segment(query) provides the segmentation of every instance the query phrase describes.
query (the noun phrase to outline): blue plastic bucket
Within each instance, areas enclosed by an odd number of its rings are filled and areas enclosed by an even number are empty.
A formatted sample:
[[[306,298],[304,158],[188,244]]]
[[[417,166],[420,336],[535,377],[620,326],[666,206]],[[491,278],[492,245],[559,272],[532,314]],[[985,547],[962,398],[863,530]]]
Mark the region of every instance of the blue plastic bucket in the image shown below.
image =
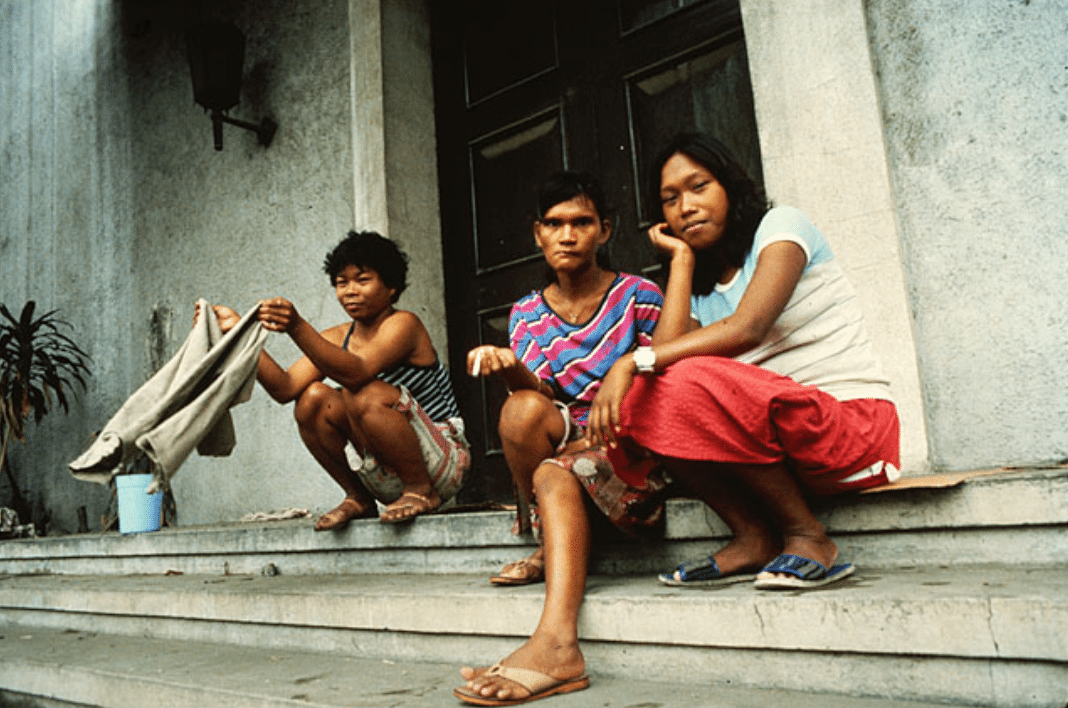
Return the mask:
[[[114,478],[116,482],[119,519],[119,531],[123,534],[153,531],[158,531],[161,524],[161,510],[163,491],[152,494],[145,493],[153,477],[151,474],[133,474],[131,475],[118,475]]]

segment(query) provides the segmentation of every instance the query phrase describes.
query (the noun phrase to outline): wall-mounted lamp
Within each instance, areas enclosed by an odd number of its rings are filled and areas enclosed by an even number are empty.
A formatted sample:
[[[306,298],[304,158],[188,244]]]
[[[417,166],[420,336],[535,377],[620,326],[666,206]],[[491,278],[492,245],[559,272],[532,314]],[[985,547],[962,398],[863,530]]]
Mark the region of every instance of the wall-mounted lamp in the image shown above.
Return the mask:
[[[261,145],[268,147],[278,126],[274,121],[265,118],[259,125],[231,118],[224,113],[239,103],[240,92],[243,70],[244,46],[244,36],[236,26],[227,22],[214,22],[196,25],[187,31],[186,40],[195,102],[211,113],[215,150],[222,150],[223,122],[256,132]]]

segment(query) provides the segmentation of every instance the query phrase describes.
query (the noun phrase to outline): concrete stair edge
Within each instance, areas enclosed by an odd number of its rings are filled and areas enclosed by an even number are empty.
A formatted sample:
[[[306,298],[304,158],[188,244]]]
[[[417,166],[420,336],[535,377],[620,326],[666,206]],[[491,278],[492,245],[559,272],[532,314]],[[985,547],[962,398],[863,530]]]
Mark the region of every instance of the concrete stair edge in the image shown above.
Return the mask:
[[[413,572],[450,572],[450,566],[397,560],[404,553],[426,554],[427,549],[448,549],[460,556],[460,566],[490,571],[530,547],[531,539],[510,535],[511,511],[432,515],[403,527],[386,527],[374,521],[357,521],[341,532],[311,533],[310,520],[177,528],[142,534],[93,534],[0,542],[0,572],[16,573],[39,572],[86,573],[94,558],[116,567],[102,572],[135,573],[172,569],[187,572],[224,572],[232,561],[231,573],[258,570],[282,556],[289,564],[302,553],[335,560],[335,572],[381,568],[383,572],[395,572],[407,563]],[[926,563],[1048,563],[1067,556],[1059,529],[1068,525],[1068,468],[1004,473],[973,479],[948,488],[898,490],[841,498],[820,511],[821,519],[849,557],[873,557],[876,565],[888,567]],[[601,569],[607,571],[618,566],[632,573],[672,566],[697,550],[704,553],[727,536],[727,528],[706,506],[694,500],[670,500],[666,538],[661,544],[607,546]],[[978,532],[1010,537],[1003,548],[977,543],[975,558],[953,553],[954,544],[931,543],[931,533],[956,534],[960,540]],[[916,548],[914,559],[895,552],[892,544],[871,541],[885,534],[904,534]],[[1026,544],[1027,554],[1012,553],[1021,533],[1042,536],[1041,542]],[[654,557],[647,566],[633,564],[633,559],[651,549]],[[367,552],[369,561],[355,568],[350,565],[353,554]],[[324,572],[331,562],[310,563],[307,572]],[[676,551],[657,554],[656,545]],[[294,571],[305,572],[297,562]]]
[[[441,663],[406,659],[395,661],[340,657],[333,653],[222,646],[198,642],[133,638],[118,646],[106,635],[78,632],[60,632],[43,628],[14,628],[34,632],[20,636],[0,658],[0,702],[5,706],[5,695],[22,688],[21,696],[62,697],[65,706],[90,704],[110,708],[138,708],[151,704],[179,707],[213,705],[319,708],[329,706],[424,708],[459,704],[450,692],[460,682],[455,657]],[[661,681],[643,681],[606,675],[597,669],[605,646],[593,644],[586,648],[592,686],[584,692],[554,697],[551,705],[561,708],[586,708],[591,705],[729,708],[764,708],[788,704],[794,708],[937,708],[945,702],[894,699],[878,696],[888,682],[875,681],[867,692],[846,695],[813,687],[807,691],[755,687],[726,681],[709,685],[683,681],[696,657],[641,652],[630,657],[636,663],[664,668]],[[1014,696],[990,680],[971,686],[969,705],[1009,705]],[[789,676],[799,671],[790,654],[776,657],[751,657],[750,667],[759,667]],[[16,703],[27,708],[56,708],[47,697],[41,702]],[[1026,678],[1033,682],[1046,680],[1044,673],[1031,671]],[[1057,704],[1031,701],[1031,705],[1053,708]],[[14,629],[0,625],[0,635]],[[850,671],[856,667],[842,666],[839,670]],[[823,673],[833,678],[834,669]]]
[[[579,629],[584,639],[619,643],[730,648],[759,647],[770,650],[1063,661],[1068,651],[1068,568],[1009,569],[928,569],[884,575],[862,572],[833,586],[833,591],[763,592],[744,583],[712,589],[668,588],[648,578],[591,577]],[[414,586],[408,576],[288,578],[183,576],[171,578],[6,578],[1,583],[0,618],[34,625],[34,616],[91,617],[102,630],[112,618],[145,618],[153,622],[200,623],[209,633],[211,624],[280,626],[417,634],[526,637],[541,613],[544,586],[505,589],[489,587],[480,576],[428,576]]]

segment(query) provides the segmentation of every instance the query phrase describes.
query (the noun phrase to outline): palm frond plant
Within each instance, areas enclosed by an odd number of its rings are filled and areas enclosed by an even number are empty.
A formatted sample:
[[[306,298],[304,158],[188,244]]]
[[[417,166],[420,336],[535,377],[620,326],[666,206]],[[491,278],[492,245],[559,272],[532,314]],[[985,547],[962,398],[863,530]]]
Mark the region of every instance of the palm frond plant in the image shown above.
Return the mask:
[[[58,404],[65,412],[69,412],[68,393],[74,393],[76,383],[84,390],[86,386],[85,378],[90,375],[89,366],[90,358],[61,328],[71,326],[55,316],[57,310],[52,310],[34,319],[36,304],[32,299],[26,303],[17,319],[5,305],[0,304],[0,435],[0,466],[8,477],[16,511],[25,515],[27,510],[7,459],[8,446],[11,438],[24,442],[26,421],[32,416],[36,425]]]

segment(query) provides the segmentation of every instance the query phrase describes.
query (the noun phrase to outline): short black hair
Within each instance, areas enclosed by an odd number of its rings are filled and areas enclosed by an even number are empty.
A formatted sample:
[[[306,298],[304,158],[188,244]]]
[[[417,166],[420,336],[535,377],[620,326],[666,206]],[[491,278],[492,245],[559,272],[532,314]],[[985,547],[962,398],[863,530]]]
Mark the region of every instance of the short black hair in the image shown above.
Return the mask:
[[[611,221],[610,211],[600,181],[589,172],[568,170],[554,173],[539,185],[537,193],[537,205],[536,217],[539,222],[543,220],[546,213],[557,205],[579,197],[586,197],[592,204],[600,220],[600,226],[607,220]],[[598,266],[606,270],[612,270],[606,247],[602,246],[597,249],[596,260]],[[556,280],[556,273],[547,267],[546,278],[551,282]]]
[[[610,217],[602,186],[591,173],[583,171],[562,171],[549,176],[539,187],[537,197],[537,219],[541,220],[552,207],[580,196],[586,196],[593,205],[602,221]]]
[[[348,232],[347,236],[325,256],[323,268],[333,286],[341,270],[350,265],[375,270],[387,287],[396,290],[391,301],[396,302],[407,286],[408,256],[399,248],[395,242],[373,231],[352,231]]]
[[[722,239],[710,248],[696,253],[693,292],[697,294],[709,294],[728,265],[742,267],[752,247],[757,228],[771,206],[763,188],[750,177],[723,143],[704,133],[682,133],[675,136],[660,152],[651,166],[649,177],[649,218],[655,223],[664,221],[660,190],[663,165],[675,154],[683,154],[709,170],[726,192],[729,206],[727,224]]]

